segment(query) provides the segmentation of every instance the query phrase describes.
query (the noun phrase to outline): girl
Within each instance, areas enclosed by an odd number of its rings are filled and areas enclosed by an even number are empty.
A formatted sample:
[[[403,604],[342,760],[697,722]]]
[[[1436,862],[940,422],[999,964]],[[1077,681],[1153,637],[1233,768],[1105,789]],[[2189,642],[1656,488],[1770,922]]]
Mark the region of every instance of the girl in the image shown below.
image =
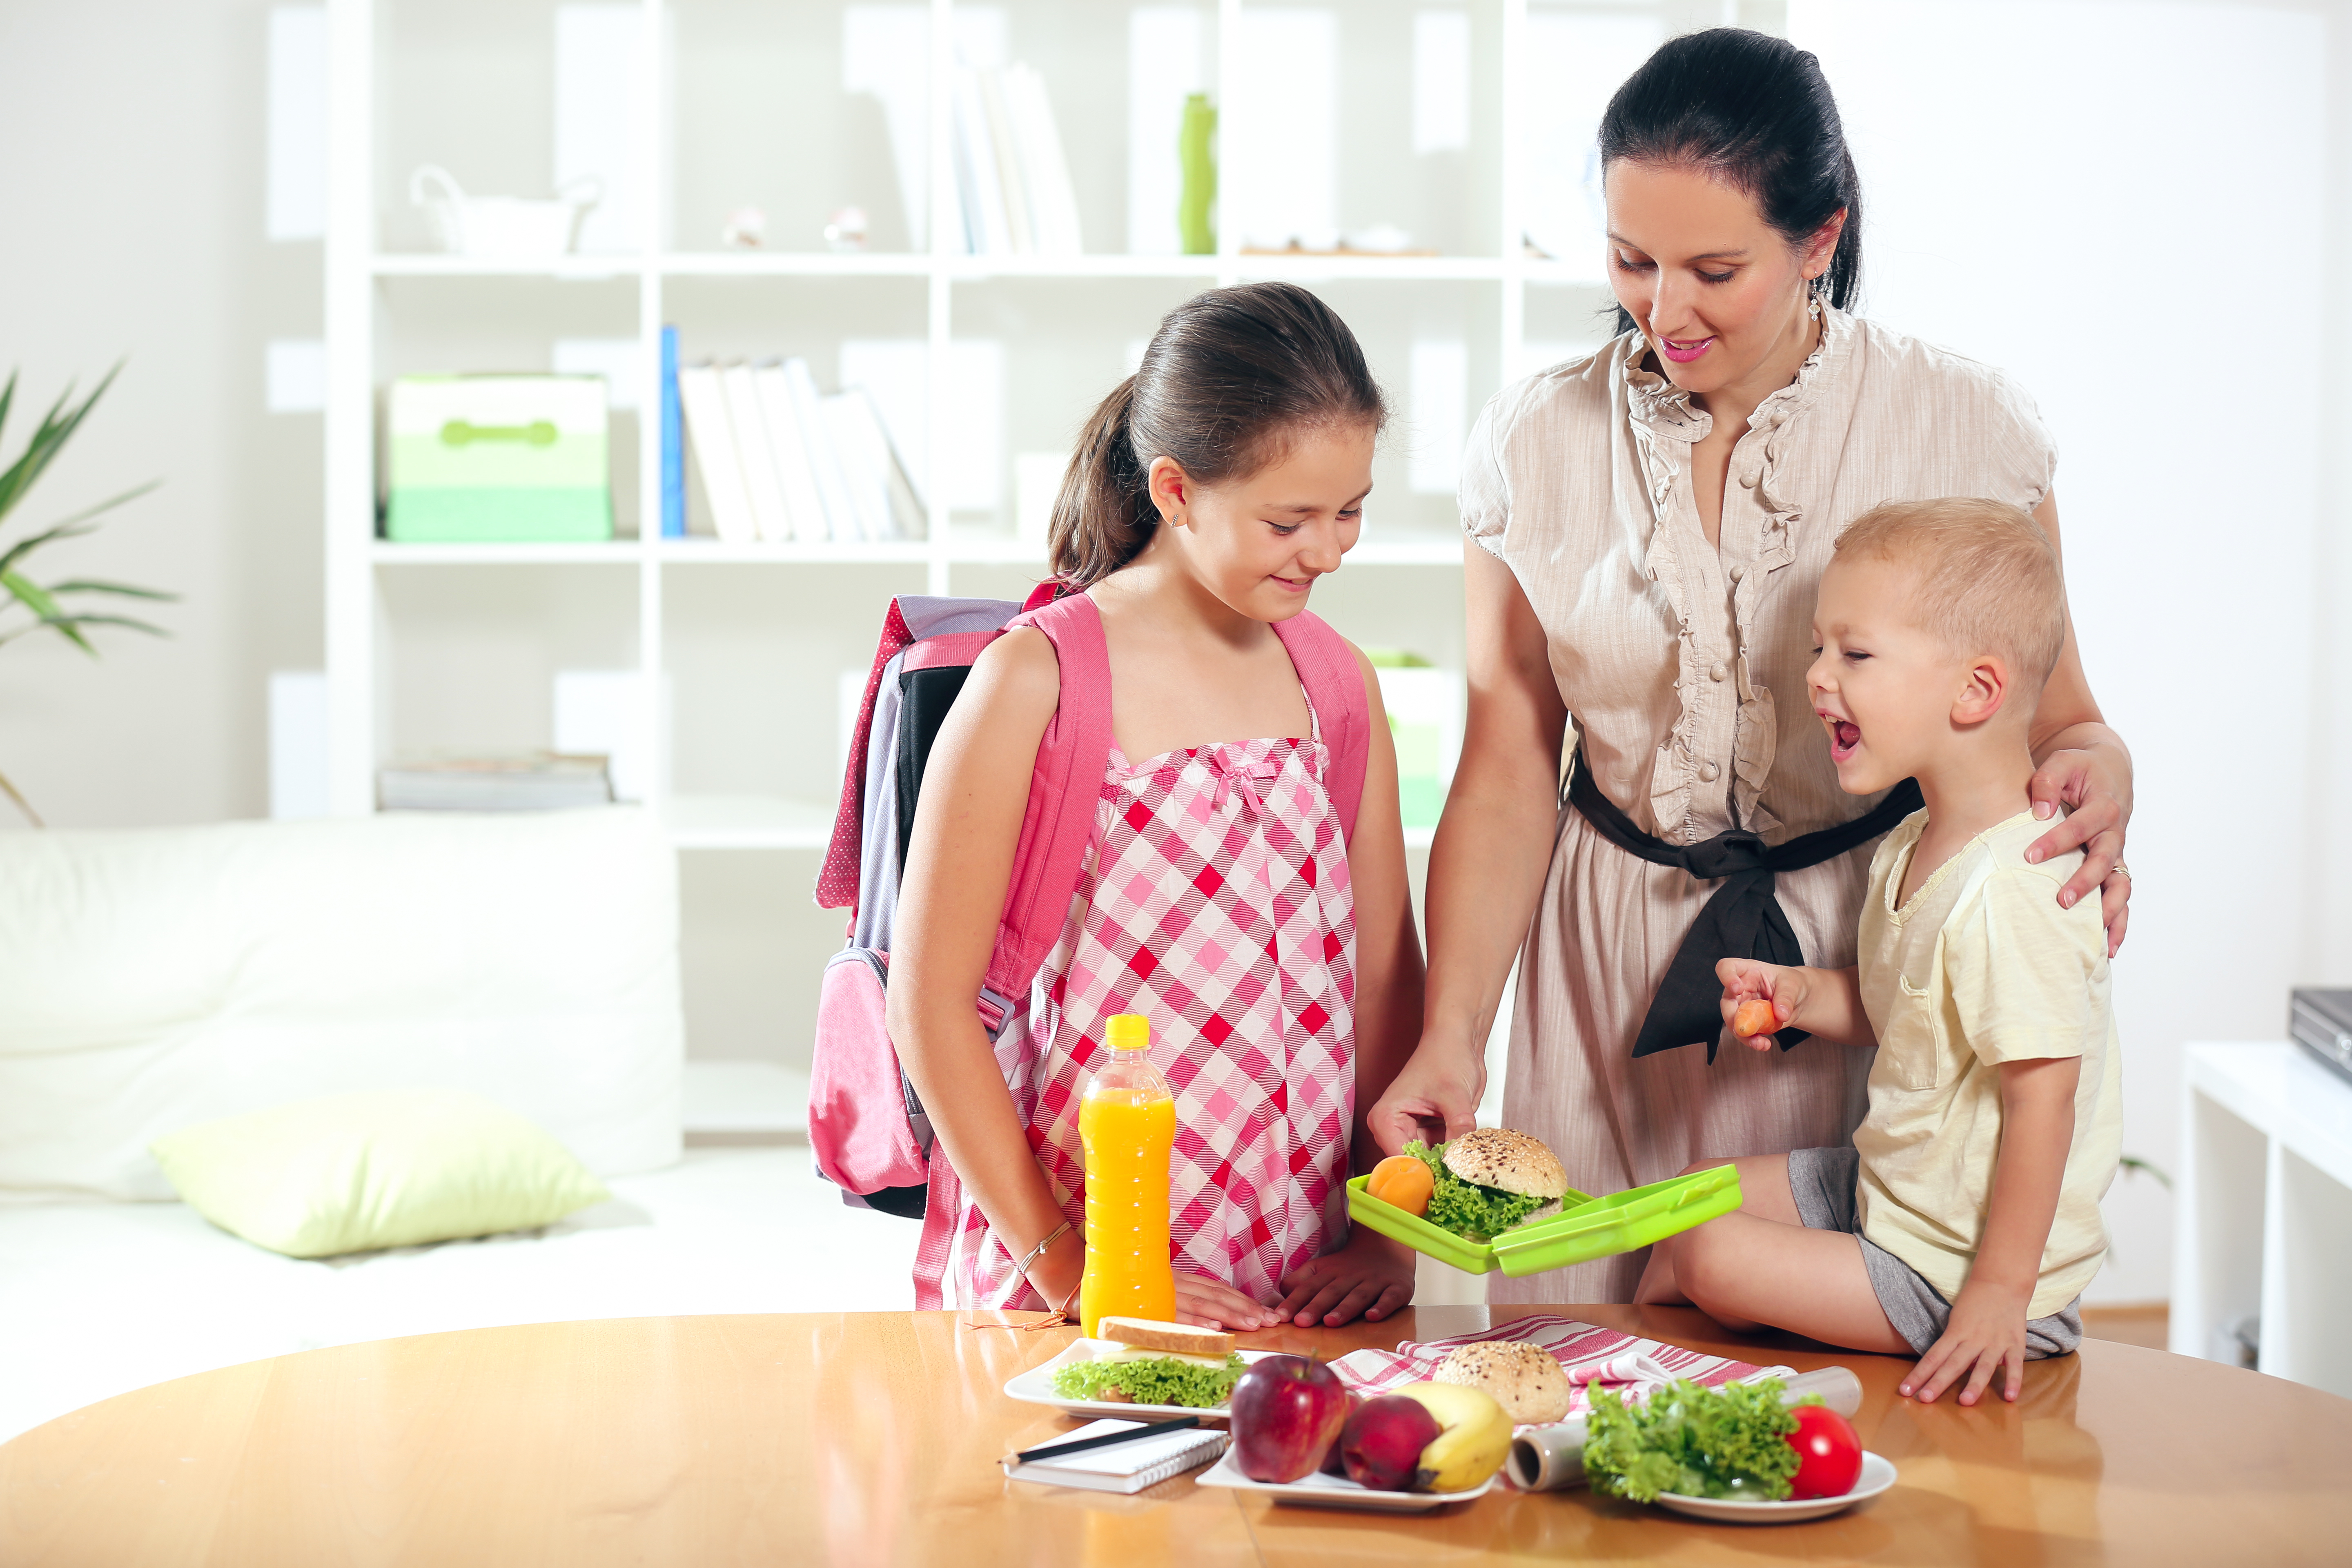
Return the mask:
[[[1098,621],[1108,655],[1114,740],[1078,891],[1026,1008],[992,1047],[973,1007],[998,929],[1037,751],[1061,691],[1055,647],[1033,627],[1013,629],[980,657],[927,762],[902,888],[888,1004],[890,1034],[965,1194],[944,1286],[955,1306],[1045,1309],[1072,1303],[1083,1271],[1084,1173],[1076,1110],[1109,1016],[1138,1012],[1154,1022],[1153,1058],[1174,1088],[1179,1131],[1170,1184],[1180,1319],[1233,1330],[1382,1318],[1411,1300],[1411,1253],[1345,1220],[1351,1152],[1372,1152],[1355,1110],[1377,1100],[1412,1040],[1421,1005],[1421,955],[1408,897],[1392,747],[1370,665],[1350,647],[1370,714],[1354,835],[1346,837],[1326,784],[1334,761],[1276,624],[1303,614],[1312,586],[1356,542],[1384,403],[1349,328],[1310,292],[1270,282],[1211,291],[1168,315],[1132,375],[1089,420],[1058,498],[1049,536],[1055,574]],[[1332,637],[1312,616],[1290,633]]]

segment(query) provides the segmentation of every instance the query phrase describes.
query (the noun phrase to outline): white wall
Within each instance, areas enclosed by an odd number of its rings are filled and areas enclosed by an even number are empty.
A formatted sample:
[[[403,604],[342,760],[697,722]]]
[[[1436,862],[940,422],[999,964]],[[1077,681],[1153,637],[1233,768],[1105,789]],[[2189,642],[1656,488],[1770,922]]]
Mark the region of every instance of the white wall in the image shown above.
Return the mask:
[[[2323,338],[2331,298],[2326,205],[2327,15],[2301,9],[2102,0],[1790,0],[1788,36],[1818,54],[1842,107],[1864,184],[1866,310],[1888,324],[2011,371],[2037,399],[2062,451],[2056,487],[2073,607],[2092,689],[2136,754],[2138,799],[2126,854],[2138,882],[2116,992],[2126,1055],[2126,1151],[2173,1168],[2180,1046],[2188,1039],[2278,1037],[2291,984],[2352,973],[2342,948],[2318,945],[2316,914],[2345,900],[2305,849],[2347,796],[2323,773],[2312,721],[2343,684],[2317,657],[2333,605],[2319,573],[2322,529]],[[2116,1251],[2093,1296],[2108,1300],[2158,1300],[2168,1292],[2171,1205],[2157,1182],[2122,1177],[2106,1203]]]

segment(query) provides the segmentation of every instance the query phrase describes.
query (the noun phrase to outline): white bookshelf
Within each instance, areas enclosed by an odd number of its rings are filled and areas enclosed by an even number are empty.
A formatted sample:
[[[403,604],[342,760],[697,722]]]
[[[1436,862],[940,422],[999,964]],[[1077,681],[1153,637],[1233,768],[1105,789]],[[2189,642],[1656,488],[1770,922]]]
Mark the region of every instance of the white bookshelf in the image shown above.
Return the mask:
[[[1528,84],[1522,78],[1530,14],[1653,15],[1663,26],[1722,19],[1682,5],[1577,5],[1574,0],[1332,0],[1349,26],[1410,27],[1415,12],[1453,9],[1469,16],[1477,51],[1476,133],[1457,163],[1465,195],[1441,255],[1244,255],[1224,140],[1236,124],[1241,0],[1196,5],[1211,49],[1202,69],[1221,111],[1216,255],[1128,255],[1115,196],[1088,195],[1085,256],[969,256],[955,249],[948,84],[961,6],[928,0],[928,231],[923,248],[832,254],[803,223],[759,250],[718,249],[709,216],[681,193],[717,186],[694,162],[710,148],[705,80],[684,81],[712,28],[777,26],[821,37],[837,0],[642,0],[636,89],[655,108],[631,152],[648,215],[639,248],[523,264],[419,250],[404,181],[414,162],[446,163],[474,194],[545,194],[545,152],[478,159],[431,118],[469,110],[436,83],[418,92],[417,59],[522,58],[513,41],[552,14],[549,0],[330,0],[330,195],[323,283],[328,364],[324,496],[330,804],[339,815],[372,811],[378,767],[396,753],[449,742],[439,721],[475,701],[466,664],[543,637],[550,668],[634,668],[656,754],[646,794],[681,853],[783,852],[776,875],[800,884],[833,823],[838,679],[868,658],[886,595],[911,592],[1015,595],[1044,569],[1041,550],[1011,532],[1011,489],[992,517],[955,510],[943,482],[926,483],[928,537],[900,543],[747,543],[660,537],[659,333],[677,323],[683,360],[739,352],[768,316],[801,331],[919,341],[927,356],[922,404],[935,481],[957,416],[951,348],[970,335],[1002,340],[1009,360],[1007,405],[1045,398],[1071,429],[1160,313],[1197,289],[1246,279],[1290,279],[1326,294],[1364,337],[1407,437],[1412,407],[1399,355],[1433,319],[1467,342],[1461,424],[1543,343],[1599,340],[1597,268],[1530,258],[1521,243]],[[565,335],[636,341],[635,414],[614,419],[615,516],[638,536],[566,544],[397,544],[377,538],[378,440],[383,389],[396,374],[531,367],[532,344]],[[1316,605],[1361,644],[1415,647],[1446,664],[1461,657],[1460,540],[1442,499],[1404,484],[1405,459],[1385,451],[1364,538]],[[1132,8],[1108,0],[1008,0],[1014,58],[1034,47],[1067,144],[1088,138],[1129,60],[1110,32]],[[740,714],[791,733],[741,762],[712,738]],[[526,724],[486,733],[479,720],[461,744],[536,744]],[[815,947],[772,960],[813,986],[824,954]],[[1000,464],[1046,437],[1020,434],[1008,412]],[[423,52],[401,41],[412,24],[443,28]],[[1349,166],[1355,187],[1385,188],[1386,170]],[[521,694],[543,672],[483,674]],[[1349,95],[1339,114],[1382,114]]]

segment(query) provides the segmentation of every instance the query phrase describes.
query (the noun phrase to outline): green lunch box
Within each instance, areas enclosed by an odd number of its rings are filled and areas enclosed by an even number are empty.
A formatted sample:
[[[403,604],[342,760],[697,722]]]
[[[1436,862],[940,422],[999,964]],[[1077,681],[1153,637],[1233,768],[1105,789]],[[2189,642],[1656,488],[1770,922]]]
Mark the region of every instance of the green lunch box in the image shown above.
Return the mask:
[[[1597,1199],[1571,1190],[1562,1194],[1563,1213],[1516,1226],[1491,1243],[1474,1243],[1369,1194],[1369,1176],[1353,1177],[1347,1185],[1350,1219],[1471,1274],[1499,1270],[1513,1279],[1636,1250],[1742,1206],[1736,1166],[1727,1164]]]

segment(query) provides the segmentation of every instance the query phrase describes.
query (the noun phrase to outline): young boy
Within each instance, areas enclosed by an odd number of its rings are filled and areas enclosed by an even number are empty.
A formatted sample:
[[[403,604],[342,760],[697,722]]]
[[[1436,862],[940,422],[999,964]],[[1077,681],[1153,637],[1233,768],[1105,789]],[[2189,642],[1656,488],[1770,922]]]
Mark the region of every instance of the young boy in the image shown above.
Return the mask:
[[[2031,812],[2029,723],[2066,630],[2063,584],[2053,547],[2027,512],[1992,500],[1943,500],[1882,505],[1844,531],[1818,594],[1809,689],[1844,791],[1870,795],[1916,777],[1926,804],[1883,841],[1873,860],[1854,967],[1833,971],[1723,960],[1724,1015],[1759,1050],[1784,1026],[1877,1051],[1868,1079],[1869,1108],[1852,1146],[1738,1159],[1744,1207],[1656,1247],[1635,1300],[1691,1300],[1735,1330],[1772,1325],[1858,1350],[1921,1355],[1901,1392],[1928,1402],[1961,1377],[1968,1405],[2005,1369],[2003,1397],[2019,1398],[2023,1361],[2072,1352],[2080,1342],[2079,1299],[2107,1246],[2098,1205],[2117,1165],[2120,1131],[2119,1066],[2099,900],[2061,909],[2055,894],[2082,859],[2079,851],[2030,865],[2023,852],[2047,826]]]

